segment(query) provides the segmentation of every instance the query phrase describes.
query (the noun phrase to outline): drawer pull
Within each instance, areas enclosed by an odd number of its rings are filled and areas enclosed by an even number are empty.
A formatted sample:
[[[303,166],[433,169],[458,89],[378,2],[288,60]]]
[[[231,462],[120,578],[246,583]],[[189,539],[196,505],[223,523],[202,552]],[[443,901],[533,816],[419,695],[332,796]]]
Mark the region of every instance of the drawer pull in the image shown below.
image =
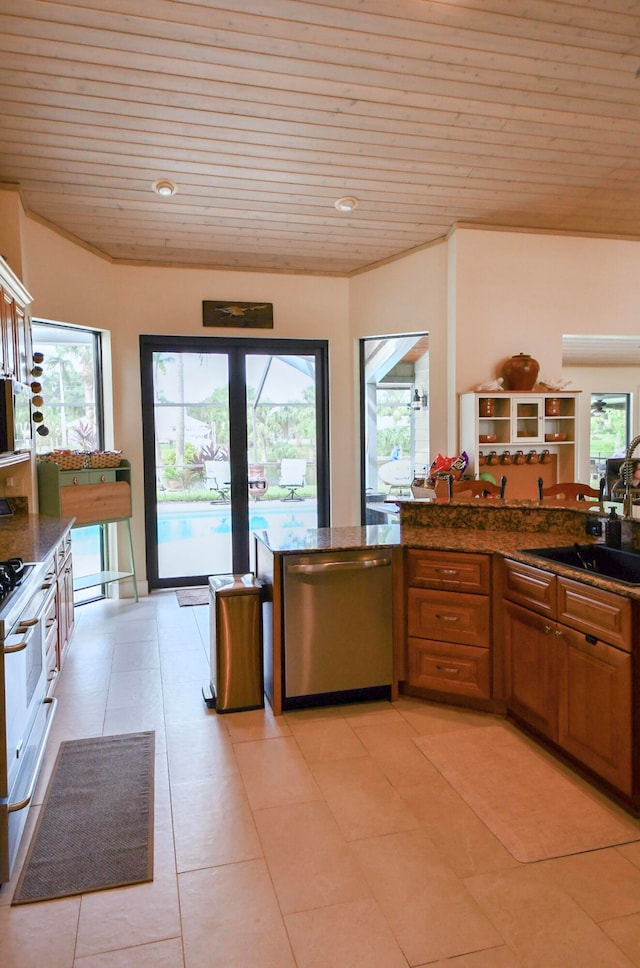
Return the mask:
[[[73,483],[74,485],[78,485],[79,483],[79,481],[77,477],[74,477],[73,479]]]
[[[436,613],[435,618],[440,621],[454,623],[459,621],[459,616],[448,615],[444,615]]]
[[[459,574],[458,569],[450,568],[436,568],[435,570],[437,574],[442,574],[448,576],[455,576]]]
[[[445,666],[437,664],[436,667],[437,671],[442,671],[448,674],[457,674],[461,671],[459,667]]]

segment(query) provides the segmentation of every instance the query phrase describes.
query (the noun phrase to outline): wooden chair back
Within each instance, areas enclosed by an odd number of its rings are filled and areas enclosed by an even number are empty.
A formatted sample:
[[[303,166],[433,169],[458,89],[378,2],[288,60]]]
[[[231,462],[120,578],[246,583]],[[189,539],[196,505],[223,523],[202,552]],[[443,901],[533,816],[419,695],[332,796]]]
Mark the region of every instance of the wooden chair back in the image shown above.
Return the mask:
[[[600,488],[597,490],[589,485],[576,482],[562,482],[551,485],[545,486],[542,478],[538,478],[538,496],[541,501],[545,498],[564,498],[568,500],[579,500],[584,501],[586,498],[595,499],[602,504],[605,482],[604,477],[600,482]]]
[[[504,498],[506,486],[507,478],[503,475],[500,479],[499,485],[489,481],[474,479],[468,479],[456,480],[451,476],[448,477],[448,495],[450,499],[459,496],[468,495],[482,499],[483,498],[495,497]]]

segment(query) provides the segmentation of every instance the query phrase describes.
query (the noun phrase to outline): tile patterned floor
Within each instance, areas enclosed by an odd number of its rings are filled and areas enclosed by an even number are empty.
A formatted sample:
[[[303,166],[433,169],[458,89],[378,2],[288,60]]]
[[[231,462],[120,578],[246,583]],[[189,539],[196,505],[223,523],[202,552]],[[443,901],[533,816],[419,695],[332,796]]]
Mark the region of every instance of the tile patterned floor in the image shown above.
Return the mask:
[[[412,742],[416,736],[494,724],[494,717],[410,700],[295,712],[276,719],[266,710],[220,716],[205,707],[200,689],[208,677],[208,608],[179,608],[174,592],[164,592],[138,602],[99,602],[77,609],[77,628],[57,690],[59,710],[36,798],[40,804],[60,740],[152,728],[156,731],[155,877],[152,883],[15,908],[9,906],[16,878],[0,891],[0,968],[264,968],[402,968],[425,965],[455,968],[627,968],[640,965],[640,842],[534,864],[518,864]],[[37,817],[38,806],[31,811],[28,834]]]

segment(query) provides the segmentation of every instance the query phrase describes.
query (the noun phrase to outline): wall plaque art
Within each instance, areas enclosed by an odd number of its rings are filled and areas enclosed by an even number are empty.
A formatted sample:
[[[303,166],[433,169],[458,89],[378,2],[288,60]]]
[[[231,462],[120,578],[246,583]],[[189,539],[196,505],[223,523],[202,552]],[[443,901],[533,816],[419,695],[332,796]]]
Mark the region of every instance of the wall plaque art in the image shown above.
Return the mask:
[[[203,305],[203,326],[216,327],[249,328],[273,328],[273,304],[269,303],[237,302],[204,300]]]

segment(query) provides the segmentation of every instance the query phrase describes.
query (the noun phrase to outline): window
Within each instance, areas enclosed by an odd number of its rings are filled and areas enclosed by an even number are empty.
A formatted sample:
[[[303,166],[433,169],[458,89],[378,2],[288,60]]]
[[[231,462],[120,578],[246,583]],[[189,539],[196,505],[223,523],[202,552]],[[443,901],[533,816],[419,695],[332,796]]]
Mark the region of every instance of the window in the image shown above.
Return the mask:
[[[362,500],[362,522],[368,524],[384,523],[398,513],[396,507],[384,500],[393,495],[410,494],[410,486],[415,473],[422,473],[430,466],[429,451],[429,335],[423,334],[362,339],[360,346],[361,382]]]
[[[93,330],[59,324],[34,321],[32,328],[34,352],[43,353],[42,374],[38,379],[41,385],[43,421],[37,426],[36,441],[36,452],[40,454],[56,449],[64,449],[88,451],[102,449],[104,441],[102,407],[101,336]],[[79,578],[105,570],[106,563],[105,525],[95,525],[72,530],[72,545],[74,577]],[[74,594],[75,605],[96,598],[95,587]]]
[[[590,439],[590,482],[594,487],[598,487],[600,479],[606,475],[606,460],[615,457],[624,457],[630,439],[631,393],[591,393]]]

